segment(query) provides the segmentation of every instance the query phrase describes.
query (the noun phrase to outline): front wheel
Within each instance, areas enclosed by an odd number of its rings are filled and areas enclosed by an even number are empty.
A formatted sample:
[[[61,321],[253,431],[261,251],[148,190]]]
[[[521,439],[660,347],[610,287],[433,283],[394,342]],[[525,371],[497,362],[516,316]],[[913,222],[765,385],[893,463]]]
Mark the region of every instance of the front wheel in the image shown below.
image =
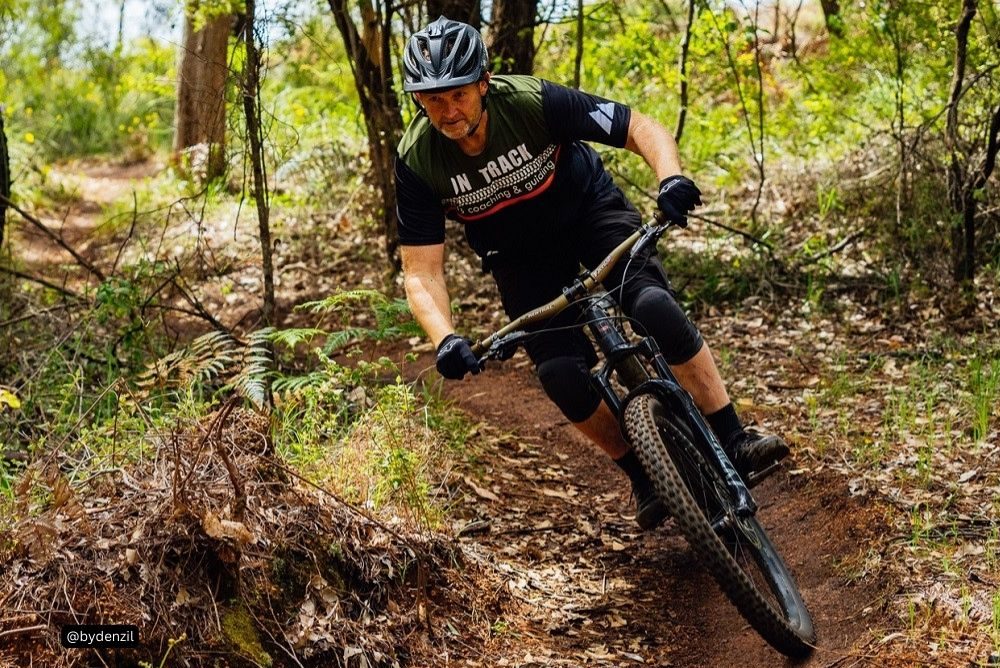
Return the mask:
[[[791,657],[804,657],[812,651],[815,635],[811,619],[788,568],[755,517],[736,517],[727,487],[718,472],[699,451],[686,424],[668,412],[654,395],[637,396],[627,407],[625,417],[627,435],[661,499],[677,523],[686,540],[700,557],[723,591],[753,628],[773,647]]]

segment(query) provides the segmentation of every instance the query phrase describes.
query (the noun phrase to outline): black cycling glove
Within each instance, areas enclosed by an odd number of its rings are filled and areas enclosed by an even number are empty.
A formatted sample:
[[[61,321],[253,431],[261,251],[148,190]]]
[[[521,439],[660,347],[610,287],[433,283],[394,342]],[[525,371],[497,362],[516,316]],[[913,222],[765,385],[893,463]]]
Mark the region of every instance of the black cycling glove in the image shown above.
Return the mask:
[[[436,368],[445,379],[460,380],[468,373],[477,374],[481,371],[480,363],[472,351],[470,344],[470,340],[453,333],[445,337],[437,348]]]
[[[702,204],[701,192],[691,179],[680,175],[673,175],[661,181],[657,201],[658,207],[669,221],[681,227],[687,227],[687,214],[696,206]]]

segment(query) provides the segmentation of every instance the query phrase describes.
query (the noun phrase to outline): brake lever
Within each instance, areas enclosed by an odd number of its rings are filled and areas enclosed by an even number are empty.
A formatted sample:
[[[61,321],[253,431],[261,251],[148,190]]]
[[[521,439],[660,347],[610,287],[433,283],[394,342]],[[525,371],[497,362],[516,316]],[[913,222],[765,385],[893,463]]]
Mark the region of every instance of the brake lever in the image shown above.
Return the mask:
[[[515,331],[497,340],[496,339],[483,356],[483,360],[489,359],[503,361],[511,358],[521,344],[522,341],[528,337],[528,333],[523,331]]]
[[[656,212],[653,223],[646,225],[644,234],[639,239],[632,247],[628,254],[630,259],[634,259],[647,249],[652,244],[655,246],[656,241],[674,224],[670,221],[660,212]]]

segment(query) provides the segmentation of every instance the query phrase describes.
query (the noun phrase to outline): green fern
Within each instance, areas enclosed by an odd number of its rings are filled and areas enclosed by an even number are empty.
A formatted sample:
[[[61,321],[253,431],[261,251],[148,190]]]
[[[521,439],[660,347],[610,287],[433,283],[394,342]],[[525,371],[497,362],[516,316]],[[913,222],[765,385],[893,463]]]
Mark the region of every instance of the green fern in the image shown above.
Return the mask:
[[[318,301],[307,302],[297,306],[295,310],[304,310],[313,313],[325,313],[342,312],[345,308],[355,306],[360,303],[374,308],[378,305],[388,303],[389,299],[379,291],[368,289],[358,289],[339,292]]]
[[[326,371],[315,371],[304,375],[296,376],[283,376],[274,379],[272,387],[275,392],[297,394],[308,388],[316,387],[330,380],[330,373]]]
[[[234,354],[238,343],[226,332],[213,331],[196,338],[189,345],[154,362],[137,379],[138,386],[145,391],[158,387],[163,388],[178,387],[194,383],[203,383],[223,375],[235,362]]]
[[[343,318],[343,328],[329,335],[323,350],[327,355],[341,349],[354,342],[374,340],[381,341],[406,336],[421,335],[420,326],[413,320],[408,304],[405,299],[391,299],[379,291],[367,289],[341,291],[322,300],[302,304],[296,309],[317,313],[339,313]],[[374,315],[375,327],[350,326],[349,321],[359,310],[358,306],[368,306]]]
[[[263,410],[270,405],[270,382],[274,367],[274,361],[271,345],[271,338],[276,331],[272,326],[251,333],[246,346],[239,372],[229,386],[239,395],[247,399],[259,410]]]
[[[274,330],[270,335],[270,339],[273,343],[282,345],[290,349],[294,349],[298,344],[307,342],[318,336],[322,336],[327,334],[326,330],[315,328],[293,328],[291,329]]]

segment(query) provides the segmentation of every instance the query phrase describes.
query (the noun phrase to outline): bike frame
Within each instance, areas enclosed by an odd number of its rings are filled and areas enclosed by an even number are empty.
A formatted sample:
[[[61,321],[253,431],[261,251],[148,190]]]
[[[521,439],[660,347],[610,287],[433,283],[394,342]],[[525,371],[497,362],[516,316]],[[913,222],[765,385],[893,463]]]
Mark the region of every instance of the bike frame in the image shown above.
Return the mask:
[[[740,517],[752,516],[758,508],[748,489],[690,396],[679,384],[652,337],[643,337],[636,343],[630,342],[617,324],[618,320],[608,312],[605,302],[611,298],[606,293],[602,298],[594,300],[584,309],[584,319],[595,341],[604,355],[604,361],[591,375],[592,381],[604,400],[618,418],[624,432],[623,418],[629,402],[640,394],[653,393],[673,413],[681,417],[691,429],[702,452],[721,472],[727,486],[733,495],[735,513]],[[623,398],[612,382],[612,374],[616,373],[630,391]],[[645,378],[639,377],[633,361],[640,361]]]
[[[653,393],[672,412],[685,421],[705,457],[720,471],[733,497],[737,516],[746,517],[755,514],[757,506],[749,491],[688,393],[679,384],[652,338],[644,337],[635,343],[629,341],[618,324],[619,319],[608,313],[612,303],[609,293],[593,298],[613,265],[627,253],[634,258],[655,242],[670,225],[657,223],[643,226],[620,244],[592,271],[585,271],[555,299],[521,316],[485,339],[475,344],[472,349],[477,356],[488,356],[506,345],[517,345],[530,334],[522,330],[526,325],[552,317],[572,304],[586,300],[583,319],[604,356],[604,361],[592,374],[592,382],[621,424],[628,402],[638,394]],[[615,371],[629,391],[623,398],[610,379]]]

